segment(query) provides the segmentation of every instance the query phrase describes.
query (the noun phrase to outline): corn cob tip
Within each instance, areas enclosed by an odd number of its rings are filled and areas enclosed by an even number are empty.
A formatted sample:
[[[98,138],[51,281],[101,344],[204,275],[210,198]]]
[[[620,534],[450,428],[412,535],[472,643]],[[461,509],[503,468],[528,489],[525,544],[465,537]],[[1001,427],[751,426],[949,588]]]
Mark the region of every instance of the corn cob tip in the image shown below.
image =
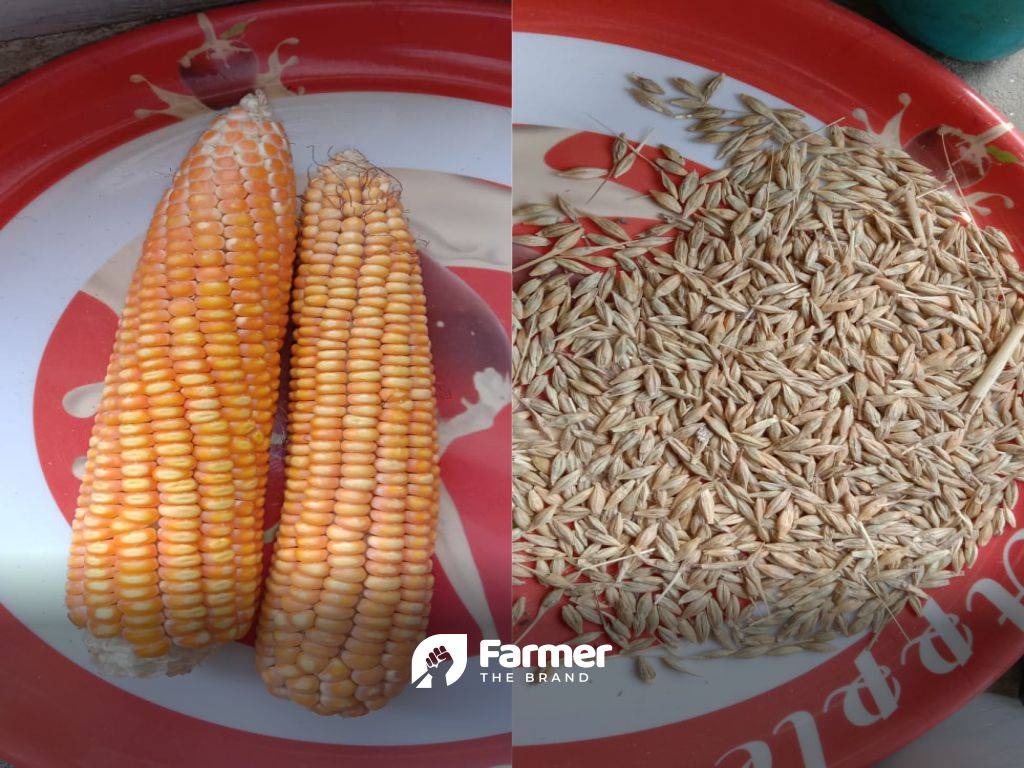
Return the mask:
[[[334,154],[321,168],[331,171],[339,180],[352,175],[365,179],[377,178],[381,180],[381,191],[396,200],[402,194],[402,188],[400,182],[385,170],[371,162],[358,150],[351,148]]]
[[[239,105],[250,113],[254,118],[263,119],[268,119],[272,117],[272,112],[269,100],[265,92],[261,89],[257,89],[252,92],[243,96],[239,103]]]
[[[353,148],[349,148],[339,153],[332,157],[332,162],[343,167],[347,165],[364,171],[375,170],[379,170],[374,164],[369,161],[363,153]]]

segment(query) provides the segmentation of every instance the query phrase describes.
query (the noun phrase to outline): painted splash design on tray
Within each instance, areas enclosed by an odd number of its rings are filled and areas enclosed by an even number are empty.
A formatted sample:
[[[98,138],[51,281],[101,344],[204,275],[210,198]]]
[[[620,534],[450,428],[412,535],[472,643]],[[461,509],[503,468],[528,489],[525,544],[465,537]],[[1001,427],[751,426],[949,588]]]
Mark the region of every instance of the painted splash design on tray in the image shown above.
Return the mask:
[[[239,22],[218,34],[207,14],[199,13],[196,17],[202,36],[201,44],[185,53],[177,63],[180,80],[186,91],[180,92],[158,86],[141,73],[130,76],[131,83],[144,84],[164,105],[161,109],[139,108],[134,113],[139,119],[154,115],[162,115],[183,119],[225,108],[236,103],[247,93],[259,88],[272,98],[303,94],[303,88],[290,89],[284,85],[282,77],[286,69],[299,61],[298,56],[293,54],[282,60],[282,47],[298,45],[299,38],[291,37],[280,40],[268,56],[265,70],[261,65],[258,53],[244,41],[245,31],[252,20]]]
[[[995,141],[1014,129],[1011,122],[999,122],[976,135],[946,124],[932,127],[906,140],[903,139],[903,119],[912,102],[911,95],[901,92],[897,98],[901,107],[878,128],[873,126],[865,109],[859,107],[851,110],[851,115],[863,130],[884,146],[904,150],[913,158],[927,167],[956,194],[961,197],[968,208],[984,216],[992,215],[991,200],[1001,202],[1006,209],[1014,208],[1014,200],[1005,194],[980,190],[964,191],[985,179],[994,164],[1010,164],[1022,162],[1020,158],[1010,152],[995,145]]]

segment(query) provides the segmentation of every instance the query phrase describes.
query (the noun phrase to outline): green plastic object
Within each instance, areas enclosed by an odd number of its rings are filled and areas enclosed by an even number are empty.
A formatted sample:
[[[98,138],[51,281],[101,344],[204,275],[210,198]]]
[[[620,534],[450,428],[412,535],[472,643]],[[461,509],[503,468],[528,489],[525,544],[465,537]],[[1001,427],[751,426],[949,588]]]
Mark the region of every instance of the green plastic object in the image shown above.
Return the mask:
[[[969,61],[987,61],[1005,56],[1024,47],[1024,0],[880,0],[880,4],[901,28],[919,41],[954,58]]]

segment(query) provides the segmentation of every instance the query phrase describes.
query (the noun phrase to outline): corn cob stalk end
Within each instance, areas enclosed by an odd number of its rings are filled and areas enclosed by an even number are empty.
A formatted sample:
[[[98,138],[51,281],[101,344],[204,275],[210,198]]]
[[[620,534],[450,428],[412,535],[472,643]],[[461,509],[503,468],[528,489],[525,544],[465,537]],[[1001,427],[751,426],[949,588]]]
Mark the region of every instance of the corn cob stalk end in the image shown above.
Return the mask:
[[[216,650],[217,645],[210,645],[204,648],[190,649],[171,644],[166,654],[155,658],[142,658],[136,655],[132,644],[120,637],[98,638],[87,631],[82,634],[93,665],[105,676],[116,677],[146,678],[161,676],[172,677],[187,674]]]

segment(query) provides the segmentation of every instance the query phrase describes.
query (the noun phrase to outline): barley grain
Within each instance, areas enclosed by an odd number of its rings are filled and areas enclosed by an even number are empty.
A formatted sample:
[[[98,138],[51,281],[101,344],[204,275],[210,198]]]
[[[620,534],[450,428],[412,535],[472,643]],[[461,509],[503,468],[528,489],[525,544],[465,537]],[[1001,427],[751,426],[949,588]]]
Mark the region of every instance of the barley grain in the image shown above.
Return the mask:
[[[606,637],[633,656],[640,679],[652,682],[655,670],[641,653],[651,647],[714,642],[721,647],[691,658],[752,658],[831,649],[831,638],[881,628],[974,563],[982,546],[1015,522],[1016,478],[1024,467],[1024,351],[1024,302],[1015,257],[1004,233],[980,228],[956,196],[904,152],[880,147],[863,133],[834,123],[812,132],[795,110],[771,108],[754,97],[740,97],[745,113],[712,106],[720,75],[701,88],[679,77],[668,82],[685,97],[665,99],[665,87],[631,74],[633,97],[656,112],[679,118],[672,108],[688,109],[698,138],[719,145],[727,166],[702,176],[686,170],[686,158],[665,145],[652,161],[621,134],[612,141],[608,168],[570,169],[582,178],[618,178],[641,156],[659,172],[656,188],[644,191],[664,209],[663,223],[631,237],[623,220],[590,215],[559,199],[519,207],[515,214],[532,227],[515,241],[543,250],[513,297],[515,414],[513,422],[514,577],[551,586],[532,623],[562,600],[561,619],[580,643]],[[660,657],[672,670],[687,671],[674,656]],[[516,602],[514,616],[521,621],[526,603]]]

